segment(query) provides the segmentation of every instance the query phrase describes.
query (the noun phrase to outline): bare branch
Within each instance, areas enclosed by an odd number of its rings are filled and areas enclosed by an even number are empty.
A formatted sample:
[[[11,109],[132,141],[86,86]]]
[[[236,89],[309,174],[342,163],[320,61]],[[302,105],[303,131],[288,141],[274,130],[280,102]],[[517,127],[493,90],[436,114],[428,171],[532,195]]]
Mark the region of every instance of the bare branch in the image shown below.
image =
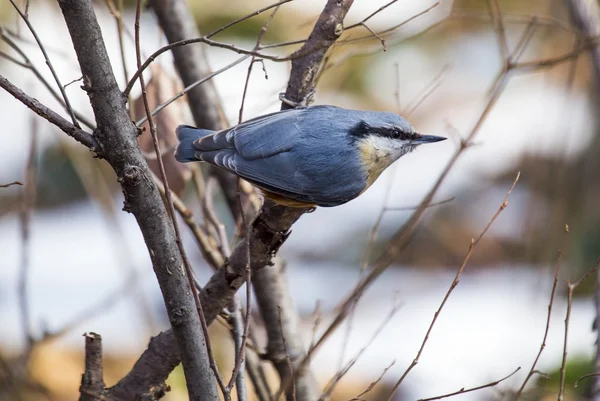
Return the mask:
[[[104,398],[105,386],[103,379],[102,346],[102,339],[100,335],[92,332],[84,334],[85,340],[85,371],[82,377],[80,389],[80,401],[95,401]]]
[[[281,317],[281,308],[282,307],[278,306],[279,310],[279,325],[285,353],[286,361],[289,371],[289,375],[292,379],[291,389],[290,393],[290,397],[291,401],[296,401],[296,381],[292,364],[287,347],[287,343],[285,338],[282,320]]]
[[[355,356],[350,359],[346,365],[336,373],[326,386],[322,394],[319,398],[319,401],[328,400],[335,388],[341,380],[351,369],[362,355],[375,341],[379,335],[391,320],[400,308],[400,305],[395,303],[389,313],[384,318],[365,345],[357,352]]]
[[[152,111],[151,115],[154,116],[175,101],[180,98],[187,94],[193,89],[202,84],[210,80],[214,77],[228,70],[250,57],[251,56],[247,55],[239,58],[227,65],[220,69],[213,72],[199,80],[194,82],[186,87],[181,91],[171,98],[158,106]],[[144,124],[149,118],[146,116],[135,123],[138,127]]]
[[[0,27],[0,38],[10,47],[22,57],[23,61],[19,61],[8,55],[2,53],[2,56],[10,61],[31,71],[34,75],[50,93],[61,105],[66,111],[68,109],[63,97],[55,89],[44,77],[41,73],[31,61],[27,55],[8,35],[10,31],[4,27]],[[95,124],[82,114],[72,109],[73,112],[77,120],[92,130],[95,128]],[[71,82],[63,86],[65,89]]]
[[[208,329],[195,283],[191,266],[182,243],[178,222],[176,218],[171,191],[168,182],[163,162],[155,123],[152,117],[147,97],[145,80],[142,73],[139,78],[144,106],[150,128],[154,148],[166,197],[168,208],[172,223],[175,236],[175,240],[185,269],[185,273],[202,328],[202,335],[199,342],[205,342],[206,348],[201,350],[197,350],[199,363],[198,368],[202,370],[194,375],[186,371],[186,384],[191,399],[219,400],[214,379],[215,377],[223,390],[223,380],[216,366],[210,343]],[[141,0],[137,0],[135,23],[135,38],[136,56],[138,69],[141,65],[140,32]],[[214,372],[214,378],[210,373],[209,367]],[[190,382],[190,378],[195,380]]]
[[[21,17],[27,26],[33,36],[45,59],[47,65],[52,74],[55,81],[62,95],[67,111],[70,115],[73,125],[77,128],[81,128],[74,114],[73,110],[66,94],[64,86],[62,85],[54,68],[49,58],[45,48],[37,34],[26,13],[22,12],[13,0],[9,0],[17,12]]]
[[[16,185],[22,186],[24,184],[19,181],[14,181],[9,183],[0,185],[0,188],[6,188],[11,186]]]
[[[569,231],[568,225],[566,225],[561,248],[559,249],[557,259],[553,283],[548,306],[548,310],[545,329],[540,349],[532,365],[530,370],[522,384],[515,395],[515,401],[518,401],[529,379],[535,374],[537,362],[538,362],[545,347],[549,329],[554,298],[558,282],[558,278],[563,252],[565,246],[567,235]]]
[[[90,134],[76,127],[52,110],[41,103],[36,99],[31,97],[26,94],[19,88],[14,85],[0,74],[0,86],[18,100],[37,114],[51,123],[55,125],[64,132],[100,156],[102,155],[102,148],[99,142]]]
[[[379,377],[376,380],[369,384],[369,386],[362,392],[358,394],[358,395],[348,401],[364,401],[361,397],[368,393],[379,383],[390,368],[394,365],[396,361],[392,361],[383,371]]]
[[[455,392],[429,398],[420,399],[417,401],[432,401],[450,397],[467,393],[479,390],[490,387],[493,387],[497,385],[511,377],[518,372],[522,368],[518,367],[518,368],[508,375],[498,380],[482,385],[476,387],[468,388],[469,389],[462,388]]]
[[[242,54],[251,55],[254,53],[250,52],[245,52],[243,50],[231,45],[222,44],[218,42],[212,41],[209,38],[219,33],[240,22],[244,21],[272,8],[279,6],[294,0],[283,0],[262,8],[243,17],[237,19],[229,23],[207,35],[200,37],[177,40],[159,49],[152,54],[148,58],[134,74],[128,84],[124,91],[124,95],[128,95],[138,77],[157,57],[163,53],[181,46],[197,43],[204,43],[218,47],[223,47],[238,52],[243,52]],[[156,3],[152,6],[155,7]]]
[[[497,0],[489,0],[488,2],[490,10],[490,14],[493,22],[497,38],[501,52],[502,59],[507,61],[509,54],[506,37],[503,20],[499,5]]]
[[[252,56],[248,69],[243,91],[241,103],[238,118],[238,124],[242,122],[244,106],[248,87],[251,74],[253,66],[255,62],[261,62],[263,66],[263,70],[265,71],[265,79],[268,79],[264,65],[264,61],[262,59],[258,59],[254,56]],[[276,6],[273,11],[261,29],[258,35],[256,42],[255,49],[259,49],[261,45],[262,39],[268,28],[271,22],[274,18],[279,9],[279,6]]]
[[[313,89],[323,59],[326,53],[343,32],[343,20],[345,16],[352,4],[354,0],[343,0],[333,1],[329,0],[314,27],[308,39],[298,51],[292,54],[292,68],[287,88],[285,94],[285,98],[293,102],[299,103],[304,100]],[[289,108],[289,106],[284,104],[281,108]]]
[[[397,2],[399,0],[391,0],[391,1],[382,6],[374,12],[359,22],[349,26],[344,29],[347,31],[362,25],[366,27],[365,23],[370,19],[390,6]]]
[[[151,258],[153,267],[163,294],[168,315],[178,345],[188,383],[193,382],[204,382],[203,375],[213,373],[204,371],[203,355],[205,348],[202,338],[202,329],[184,269],[184,263],[178,250],[174,231],[158,190],[151,180],[152,175],[137,144],[137,130],[130,120],[122,94],[117,85],[91,1],[73,0],[60,0],[59,4],[63,13],[85,81],[84,86],[88,93],[98,126],[97,139],[107,151],[104,156],[114,170],[122,187],[125,199],[125,210],[133,213],[141,230]],[[189,395],[198,398],[199,394]]]
[[[567,297],[567,308],[565,320],[564,338],[563,347],[563,355],[560,370],[559,389],[557,399],[560,401],[564,401],[564,391],[566,375],[567,348],[569,328],[572,304],[573,294],[574,290],[586,280],[594,273],[597,271],[600,266],[600,257],[593,267],[578,280],[575,282],[567,281],[567,288],[568,292]]]
[[[455,288],[458,284],[463,271],[477,245],[497,218],[508,205],[508,199],[518,181],[520,176],[520,172],[518,172],[514,181],[507,193],[501,205],[476,239],[472,239],[467,253],[449,289],[443,299],[433,318],[415,358],[393,387],[387,399],[389,401],[391,401],[397,390],[410,371],[417,365],[435,324],[444,306]]]
[[[377,37],[380,41],[382,37],[387,36],[406,24],[429,12],[441,4],[436,2],[422,11],[403,21],[397,24],[382,31],[368,35],[363,36],[355,38],[340,40],[339,43],[349,43],[367,40]]]

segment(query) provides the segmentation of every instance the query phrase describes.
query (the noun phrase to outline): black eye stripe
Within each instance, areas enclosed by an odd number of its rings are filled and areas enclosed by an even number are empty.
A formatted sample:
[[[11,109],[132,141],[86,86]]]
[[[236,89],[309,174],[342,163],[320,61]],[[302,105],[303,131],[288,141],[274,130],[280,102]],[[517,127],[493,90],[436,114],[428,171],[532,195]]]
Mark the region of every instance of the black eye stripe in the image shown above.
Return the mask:
[[[371,126],[364,121],[362,121],[351,129],[350,133],[352,136],[360,138],[369,135],[376,135],[381,137],[404,140],[409,140],[416,139],[420,136],[413,132],[409,132],[403,131],[397,127],[375,127]]]

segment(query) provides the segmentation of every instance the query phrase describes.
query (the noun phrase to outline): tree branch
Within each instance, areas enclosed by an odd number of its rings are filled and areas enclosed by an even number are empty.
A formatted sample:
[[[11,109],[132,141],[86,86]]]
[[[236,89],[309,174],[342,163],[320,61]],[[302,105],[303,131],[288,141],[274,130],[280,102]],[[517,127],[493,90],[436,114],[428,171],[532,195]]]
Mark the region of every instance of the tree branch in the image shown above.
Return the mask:
[[[80,401],[93,401],[98,400],[100,396],[104,393],[104,389],[105,385],[103,379],[102,350],[102,339],[100,335],[92,332],[84,334],[85,340],[85,371],[82,377],[80,389]]]
[[[224,309],[244,282],[246,275],[245,268],[249,256],[251,269],[255,272],[270,264],[272,258],[286,239],[291,226],[305,213],[305,209],[284,207],[267,200],[253,223],[247,237],[237,244],[226,264],[213,275],[200,294],[207,324],[211,324],[220,311]],[[317,71],[322,63],[327,48],[331,46],[342,32],[342,22],[353,0],[329,0],[315,26],[309,39],[300,51],[307,55],[296,58],[293,63],[290,81],[286,94],[287,98],[293,101],[302,100],[314,87],[316,74],[312,72],[308,78],[304,71]],[[153,341],[159,341],[164,345],[159,356],[156,347],[149,347],[141,356],[128,375],[117,384],[115,388],[123,387],[135,384],[140,389],[149,388],[166,378],[170,370],[166,364],[177,361],[176,348],[168,345],[175,339],[171,330],[159,334]],[[160,371],[151,376],[146,370],[151,366]],[[156,13],[158,0],[152,0]],[[246,255],[249,247],[250,254]],[[291,338],[285,337],[288,342]]]
[[[22,103],[40,116],[56,126],[68,135],[98,154],[100,157],[102,148],[98,141],[90,134],[77,127],[46,106],[41,103],[36,99],[31,97],[26,94],[19,88],[14,85],[0,74],[0,86]]]
[[[149,4],[153,9],[160,24],[170,44],[200,36],[194,19],[185,0],[150,0]],[[221,100],[212,81],[208,81],[194,88],[187,93],[190,107],[196,127],[217,130],[225,128],[225,117],[221,105]],[[210,75],[212,71],[208,64],[202,43],[185,46],[173,47],[172,51],[176,68],[183,82],[186,87]],[[235,176],[215,167],[211,167],[209,173],[217,178],[225,194],[229,207],[236,216],[241,213],[237,196],[237,180]]]
[[[183,261],[176,242],[174,231],[157,188],[152,182],[151,173],[137,143],[137,130],[131,121],[125,105],[126,100],[118,88],[106,50],[99,25],[90,0],[60,0],[59,4],[65,19],[84,78],[84,88],[88,93],[97,124],[96,138],[107,152],[103,155],[113,168],[122,187],[125,199],[124,209],[134,214],[147,246],[162,293],[173,332],[178,344],[191,400],[211,399],[203,385],[212,379],[212,372],[204,369],[207,357],[202,330],[191,290],[183,267]]]

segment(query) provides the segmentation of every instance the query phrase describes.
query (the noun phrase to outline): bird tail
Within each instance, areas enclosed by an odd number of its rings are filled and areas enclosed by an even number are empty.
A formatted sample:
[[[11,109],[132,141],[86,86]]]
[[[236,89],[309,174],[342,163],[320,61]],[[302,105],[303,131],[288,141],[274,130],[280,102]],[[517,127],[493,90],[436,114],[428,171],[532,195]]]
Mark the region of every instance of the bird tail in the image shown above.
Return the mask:
[[[197,161],[200,160],[195,157],[197,150],[194,146],[195,141],[200,138],[214,133],[214,131],[205,129],[201,129],[185,125],[179,125],[176,130],[176,134],[179,141],[175,151],[175,159],[181,163]]]

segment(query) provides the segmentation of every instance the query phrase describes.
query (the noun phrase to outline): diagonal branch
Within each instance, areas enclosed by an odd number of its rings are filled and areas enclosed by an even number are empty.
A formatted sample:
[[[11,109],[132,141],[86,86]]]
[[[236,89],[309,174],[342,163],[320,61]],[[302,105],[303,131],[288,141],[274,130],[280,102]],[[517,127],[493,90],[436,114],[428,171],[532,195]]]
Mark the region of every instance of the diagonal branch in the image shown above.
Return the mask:
[[[248,237],[237,244],[226,264],[214,274],[200,293],[200,297],[207,324],[211,324],[219,313],[227,306],[237,291],[246,280],[246,265],[249,257],[251,269],[257,271],[269,265],[273,256],[287,238],[289,229],[301,217],[305,210],[280,206],[267,200],[252,225]],[[342,22],[353,0],[329,0],[314,28],[309,40],[305,44],[307,55],[297,58],[293,65],[286,97],[291,100],[302,99],[314,88],[314,81],[316,74],[309,78],[305,77],[303,73],[304,69],[317,70],[321,64],[325,53],[323,49],[331,46],[342,32]],[[141,356],[127,376],[117,383],[111,390],[113,394],[137,394],[163,382],[179,360],[177,349],[173,344],[175,337],[173,331],[169,330],[153,338],[153,343],[161,343],[160,347],[152,345]],[[157,2],[154,2],[155,13]],[[247,249],[251,250],[247,256]]]
[[[100,155],[102,148],[99,142],[90,134],[77,127],[43,104],[36,99],[29,96],[4,77],[0,75],[0,86],[8,92],[14,97],[41,117],[52,123],[64,132],[82,144]]]
[[[167,312],[182,360],[184,371],[192,399],[209,399],[200,386],[212,372],[205,372],[206,354],[200,321],[183,266],[183,261],[177,246],[174,230],[157,188],[152,182],[150,170],[137,143],[137,130],[131,121],[126,106],[126,101],[119,89],[115,78],[91,0],[60,0],[59,4],[68,28],[84,78],[84,88],[88,93],[97,124],[96,137],[106,151],[103,155],[114,170],[121,185],[125,199],[124,209],[134,215],[145,240],[164,299]]]
[[[36,32],[27,15],[27,12],[24,13],[16,4],[13,0],[9,0],[14,8],[23,20],[27,26],[34,38],[43,55],[47,65],[59,89],[64,100],[65,106],[70,116],[75,127],[80,128],[80,126],[76,118],[66,93],[65,88],[60,81],[56,72],[50,60],[45,48]]]

